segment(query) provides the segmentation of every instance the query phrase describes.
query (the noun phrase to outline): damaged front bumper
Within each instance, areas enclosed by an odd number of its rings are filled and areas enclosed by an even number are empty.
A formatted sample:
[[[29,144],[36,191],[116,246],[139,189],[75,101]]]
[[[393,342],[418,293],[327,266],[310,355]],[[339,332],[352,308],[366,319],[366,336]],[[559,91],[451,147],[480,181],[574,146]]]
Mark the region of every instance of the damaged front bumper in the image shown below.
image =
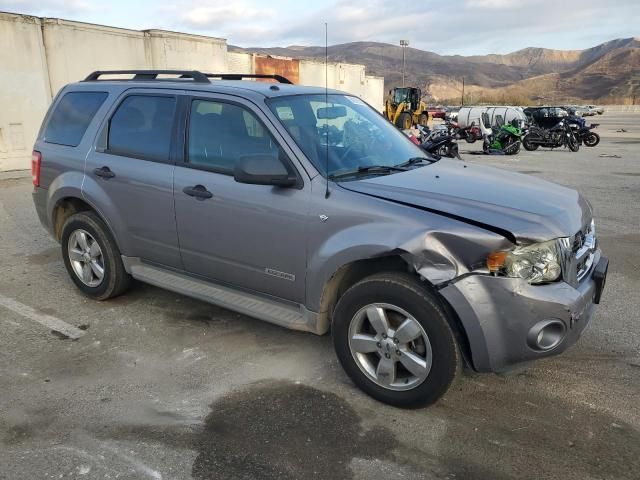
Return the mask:
[[[604,286],[608,260],[596,251],[592,270],[574,287],[563,281],[542,285],[532,285],[521,279],[478,274],[465,276],[441,289],[440,292],[456,312],[466,332],[470,348],[472,366],[478,372],[504,372],[519,364],[560,353],[576,342],[592,317]]]

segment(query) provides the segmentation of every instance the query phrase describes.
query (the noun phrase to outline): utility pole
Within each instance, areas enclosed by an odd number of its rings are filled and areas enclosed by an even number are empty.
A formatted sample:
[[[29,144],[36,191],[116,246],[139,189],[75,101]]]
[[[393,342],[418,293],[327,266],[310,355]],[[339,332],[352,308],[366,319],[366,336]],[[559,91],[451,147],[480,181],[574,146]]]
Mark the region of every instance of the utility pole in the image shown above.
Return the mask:
[[[400,40],[400,45],[402,48],[402,60],[403,64],[402,69],[402,85],[404,88],[405,84],[405,51],[407,46],[409,46],[409,41],[407,40]]]
[[[465,78],[463,75],[462,80],[462,93],[461,102],[461,106],[464,106],[464,98],[465,82]]]

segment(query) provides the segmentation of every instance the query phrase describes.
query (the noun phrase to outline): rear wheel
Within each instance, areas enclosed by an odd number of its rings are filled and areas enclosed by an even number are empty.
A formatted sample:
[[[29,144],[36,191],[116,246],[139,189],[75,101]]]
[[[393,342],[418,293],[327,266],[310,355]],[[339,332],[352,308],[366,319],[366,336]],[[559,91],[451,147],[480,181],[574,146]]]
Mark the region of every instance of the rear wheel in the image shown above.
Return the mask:
[[[584,145],[588,147],[594,147],[599,144],[600,140],[600,136],[596,133],[595,132],[591,132],[583,138]]]
[[[402,112],[404,113],[401,113],[396,122],[396,126],[402,130],[406,130],[411,128],[413,123],[411,114],[407,112]]]
[[[432,404],[444,395],[454,379],[461,362],[455,339],[444,310],[437,298],[415,279],[405,274],[380,274],[368,277],[351,287],[340,299],[335,309],[332,333],[336,353],[344,369],[357,386],[374,398],[382,402],[400,407],[416,407]]]
[[[522,144],[526,151],[534,151],[538,149],[540,144],[535,142],[540,140],[540,137],[535,134],[526,134],[522,140]]]
[[[80,212],[69,217],[64,224],[62,230],[61,245],[64,262],[71,279],[84,294],[96,300],[105,300],[122,294],[130,286],[131,278],[124,268],[119,250],[107,227],[94,212]]]

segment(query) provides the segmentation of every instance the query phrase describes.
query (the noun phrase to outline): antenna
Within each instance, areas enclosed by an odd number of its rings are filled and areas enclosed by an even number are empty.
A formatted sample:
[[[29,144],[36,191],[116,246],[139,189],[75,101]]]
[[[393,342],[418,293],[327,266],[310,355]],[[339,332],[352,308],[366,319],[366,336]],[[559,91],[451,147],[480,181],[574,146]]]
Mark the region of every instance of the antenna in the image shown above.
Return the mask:
[[[329,129],[328,120],[329,119],[325,118],[325,153],[326,175],[326,183],[325,198],[328,198],[330,194],[329,185]],[[325,89],[325,107],[328,108],[328,25],[325,21]]]

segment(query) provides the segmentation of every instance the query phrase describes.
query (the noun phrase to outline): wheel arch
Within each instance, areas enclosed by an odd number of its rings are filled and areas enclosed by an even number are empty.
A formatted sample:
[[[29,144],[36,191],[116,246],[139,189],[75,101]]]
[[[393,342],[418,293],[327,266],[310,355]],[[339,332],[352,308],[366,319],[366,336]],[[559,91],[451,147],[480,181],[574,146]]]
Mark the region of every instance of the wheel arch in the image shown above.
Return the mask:
[[[469,365],[473,368],[470,343],[465,329],[458,315],[450,304],[439,292],[435,285],[417,272],[412,264],[408,262],[408,252],[398,249],[372,258],[361,259],[352,261],[341,266],[330,278],[325,284],[322,292],[317,320],[317,324],[321,333],[325,333],[331,330],[334,310],[340,298],[349,288],[365,278],[375,274],[396,272],[410,275],[435,297],[441,305],[445,312],[447,320],[455,336],[464,360]]]
[[[55,240],[59,242],[62,236],[62,229],[67,219],[71,216],[77,213],[87,211],[93,212],[103,223],[120,249],[118,238],[106,217],[100,211],[97,207],[77,192],[69,192],[65,195],[60,195],[52,204],[50,217],[51,221],[51,230]]]

